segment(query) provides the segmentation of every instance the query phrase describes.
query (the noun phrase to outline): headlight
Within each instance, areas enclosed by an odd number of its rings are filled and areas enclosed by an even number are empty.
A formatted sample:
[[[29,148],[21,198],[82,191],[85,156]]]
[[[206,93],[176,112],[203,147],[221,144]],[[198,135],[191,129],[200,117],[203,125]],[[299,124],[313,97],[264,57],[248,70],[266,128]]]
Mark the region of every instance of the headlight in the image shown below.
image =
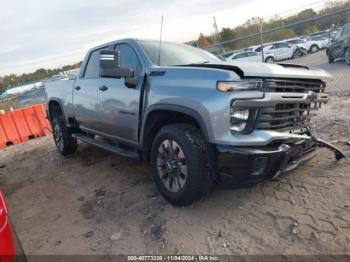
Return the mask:
[[[241,133],[246,134],[251,132],[254,128],[256,119],[257,119],[259,111],[255,108],[238,108],[231,105],[230,114],[230,128],[231,132],[236,133]]]
[[[231,108],[231,131],[240,132],[242,132],[246,127],[250,112],[249,109],[245,109]]]
[[[217,82],[217,90],[224,92],[243,91],[259,91],[262,85],[263,81],[259,79],[252,79],[252,80],[232,81],[221,81]]]

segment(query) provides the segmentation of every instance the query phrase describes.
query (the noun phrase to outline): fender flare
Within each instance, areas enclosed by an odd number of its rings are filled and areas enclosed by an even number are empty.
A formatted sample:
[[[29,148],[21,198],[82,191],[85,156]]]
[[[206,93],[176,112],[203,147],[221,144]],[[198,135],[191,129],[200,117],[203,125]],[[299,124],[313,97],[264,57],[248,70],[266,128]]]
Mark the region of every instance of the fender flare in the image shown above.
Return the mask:
[[[163,110],[166,111],[170,111],[185,114],[195,119],[195,120],[199,126],[200,130],[203,135],[205,140],[209,143],[209,135],[204,121],[200,114],[195,110],[191,108],[173,104],[159,103],[161,104],[156,104],[151,106],[147,109],[141,129],[141,143],[143,143],[145,126],[147,122],[149,116],[152,112],[157,111]]]
[[[61,100],[57,98],[50,98],[50,99],[47,103],[47,116],[49,121],[51,122],[52,120],[50,113],[50,104],[51,102],[55,102],[58,103],[61,109],[65,123],[67,123],[66,115],[65,115],[63,106]]]

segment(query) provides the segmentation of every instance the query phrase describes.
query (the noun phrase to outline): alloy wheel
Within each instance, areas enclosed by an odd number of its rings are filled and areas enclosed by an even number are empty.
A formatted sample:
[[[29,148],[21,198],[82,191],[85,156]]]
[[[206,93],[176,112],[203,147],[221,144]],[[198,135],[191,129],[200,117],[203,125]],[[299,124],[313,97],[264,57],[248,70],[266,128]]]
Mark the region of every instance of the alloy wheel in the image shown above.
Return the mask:
[[[161,143],[158,149],[157,160],[157,170],[163,184],[169,192],[180,192],[185,185],[187,178],[187,171],[186,158],[184,153],[182,149],[176,141],[169,139],[167,139]]]
[[[61,130],[59,126],[60,125],[55,125],[53,129],[53,134],[54,140],[56,144],[56,145],[62,152],[63,148],[63,135]]]

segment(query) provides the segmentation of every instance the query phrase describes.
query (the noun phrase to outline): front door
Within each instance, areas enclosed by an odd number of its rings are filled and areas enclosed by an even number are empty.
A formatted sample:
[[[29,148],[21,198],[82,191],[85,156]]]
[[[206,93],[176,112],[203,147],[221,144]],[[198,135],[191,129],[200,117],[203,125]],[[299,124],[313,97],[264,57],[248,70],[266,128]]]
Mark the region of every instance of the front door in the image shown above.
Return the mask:
[[[120,52],[121,62],[121,67],[135,70],[134,71],[134,78],[136,85],[135,87],[127,87],[125,83],[125,78],[118,79],[110,78],[100,78],[98,91],[98,101],[99,127],[101,132],[113,137],[133,142],[137,142],[138,138],[139,103],[140,99],[140,91],[142,83],[142,66],[139,58],[133,47],[131,45],[122,43],[115,46],[115,50]]]

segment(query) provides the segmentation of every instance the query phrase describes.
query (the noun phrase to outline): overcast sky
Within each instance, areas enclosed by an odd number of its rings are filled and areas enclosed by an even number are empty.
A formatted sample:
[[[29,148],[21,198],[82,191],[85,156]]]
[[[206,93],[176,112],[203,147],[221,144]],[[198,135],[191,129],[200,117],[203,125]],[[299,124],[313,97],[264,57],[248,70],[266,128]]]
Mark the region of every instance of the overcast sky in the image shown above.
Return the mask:
[[[232,27],[238,25],[255,16],[268,17],[277,14],[287,15],[287,11],[308,5],[315,6],[320,6],[320,1],[312,0],[295,0],[291,1],[273,0],[137,0],[75,0],[16,0],[12,1],[2,1],[0,12],[0,76],[10,73],[20,73],[33,71],[40,67],[51,68],[80,61],[88,49],[100,43],[127,37],[158,39],[159,35],[161,14],[164,14],[163,40],[182,42],[197,39],[200,32],[208,34],[213,33],[213,16],[216,17],[219,30],[223,27]]]

